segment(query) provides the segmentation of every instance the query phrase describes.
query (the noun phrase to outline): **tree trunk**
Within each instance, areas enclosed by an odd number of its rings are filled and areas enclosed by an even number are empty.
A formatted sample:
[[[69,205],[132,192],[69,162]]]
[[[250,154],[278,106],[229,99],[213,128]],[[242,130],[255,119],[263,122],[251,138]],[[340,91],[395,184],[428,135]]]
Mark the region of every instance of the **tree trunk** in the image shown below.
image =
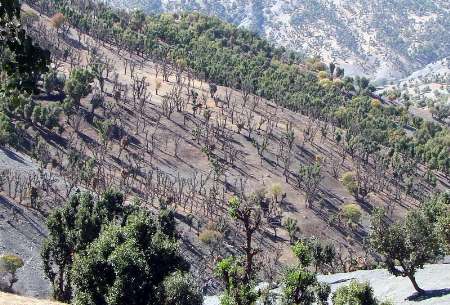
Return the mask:
[[[415,275],[409,274],[408,273],[408,278],[409,278],[413,285],[415,290],[420,294],[423,294],[424,292],[424,290],[419,287],[414,276]]]

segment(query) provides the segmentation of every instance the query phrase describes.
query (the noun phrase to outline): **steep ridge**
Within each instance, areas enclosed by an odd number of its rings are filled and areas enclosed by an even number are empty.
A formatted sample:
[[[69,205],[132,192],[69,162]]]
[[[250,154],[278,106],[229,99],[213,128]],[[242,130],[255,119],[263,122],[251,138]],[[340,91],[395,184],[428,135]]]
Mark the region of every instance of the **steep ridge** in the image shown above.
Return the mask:
[[[108,0],[113,5],[130,10],[137,8],[142,9],[148,13],[198,11],[258,32],[276,44],[300,51],[309,56],[318,55],[326,62],[336,62],[346,69],[348,74],[365,74],[379,81],[402,77],[448,55],[450,51],[449,34],[450,7],[446,0],[421,1],[359,0],[309,0],[279,1],[269,0],[225,1],[221,0],[205,1],[200,0],[178,1],[165,0],[161,1],[137,0],[130,1]]]

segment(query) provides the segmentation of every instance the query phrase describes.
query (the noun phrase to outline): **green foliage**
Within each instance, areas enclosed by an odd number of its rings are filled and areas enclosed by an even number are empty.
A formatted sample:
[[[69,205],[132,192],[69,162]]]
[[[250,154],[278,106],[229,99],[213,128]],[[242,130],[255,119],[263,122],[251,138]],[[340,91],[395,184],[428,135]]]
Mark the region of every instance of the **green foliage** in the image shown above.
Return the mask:
[[[373,290],[368,283],[360,283],[355,281],[351,281],[349,285],[342,286],[336,290],[332,297],[333,305],[350,305],[348,304],[357,305],[390,305],[386,302],[381,303],[377,300],[373,294]]]
[[[13,287],[14,283],[16,283],[18,280],[16,273],[18,269],[22,268],[24,265],[22,258],[16,255],[12,254],[5,254],[1,256],[0,257],[0,273],[5,273],[10,275],[9,284],[7,288],[7,290],[11,291]]]
[[[157,219],[159,227],[162,233],[163,233],[170,238],[175,239],[177,236],[175,217],[174,211],[171,209],[164,207],[159,211]]]
[[[346,203],[341,207],[340,216],[346,220],[348,225],[351,226],[355,225],[359,223],[362,215],[362,212],[360,206],[354,203]]]
[[[283,222],[283,227],[287,230],[289,237],[290,243],[293,244],[296,238],[296,236],[299,231],[299,229],[297,225],[297,220],[289,217]]]
[[[12,144],[14,143],[15,135],[14,127],[11,122],[8,116],[3,113],[0,112],[0,145]]]
[[[342,175],[340,180],[344,186],[348,191],[349,192],[354,195],[357,195],[358,191],[358,184],[356,180],[355,175],[353,172],[347,172]]]
[[[225,291],[221,299],[221,305],[254,305],[259,295],[254,291],[254,283],[248,282],[247,278],[245,265],[242,260],[232,256],[221,260],[217,265],[215,271],[216,275],[221,278],[225,285]]]
[[[59,121],[59,116],[61,112],[61,108],[57,105],[43,106],[40,104],[36,104],[38,105],[34,105],[32,112],[31,118],[33,123],[38,124],[42,126],[44,126],[49,129],[51,129],[57,126]]]
[[[87,193],[78,193],[71,197],[69,201],[62,207],[54,211],[48,218],[47,223],[49,234],[43,245],[42,252],[42,256],[44,264],[44,272],[52,284],[54,298],[63,301],[70,301],[72,297],[72,290],[71,271],[74,253],[84,250],[93,240],[97,238],[102,228],[114,220],[124,219],[125,215],[129,213],[131,209],[123,205],[123,197],[121,194],[111,191],[104,193],[99,201],[95,201],[91,195]]]
[[[65,83],[64,89],[66,94],[74,101],[75,105],[79,105],[81,98],[86,97],[90,93],[92,89],[91,84],[93,81],[93,74],[89,71],[81,68],[77,68],[72,70],[69,77]]]
[[[411,281],[414,287],[420,294],[424,291],[416,283],[414,275],[417,270],[423,268],[424,264],[435,261],[442,253],[441,245],[433,224],[427,216],[425,212],[421,210],[414,210],[408,213],[405,219],[401,222],[390,225],[385,222],[383,211],[379,210],[373,214],[370,238],[370,243],[374,250],[384,257],[385,263],[389,272],[396,276],[407,276]]]
[[[328,243],[324,244],[316,238],[309,239],[309,245],[311,250],[313,263],[316,271],[321,270],[326,270],[327,267],[332,267],[334,259],[336,255],[336,250],[332,243]]]
[[[302,267],[291,267],[287,269],[283,278],[283,288],[282,292],[283,298],[283,304],[290,305],[312,305],[315,300],[315,287],[317,283],[316,274],[312,272],[308,271]]]
[[[114,126],[115,126],[112,120],[102,120],[98,119],[100,120],[94,120],[94,126],[99,134],[101,140],[104,145],[107,144],[110,139],[111,139]]]
[[[303,241],[298,241],[292,246],[292,250],[295,256],[298,258],[300,266],[307,268],[311,263],[313,258],[312,257],[312,251],[311,246],[309,242],[305,240],[301,240]]]
[[[53,69],[49,71],[49,72],[45,74],[43,78],[44,82],[43,86],[45,91],[47,94],[51,94],[53,91],[62,92],[64,88],[65,84],[65,76],[63,73],[59,73],[55,70]]]
[[[430,222],[434,224],[436,233],[444,249],[450,254],[450,192],[438,194],[432,198],[424,203],[421,208]]]
[[[281,194],[282,194],[283,190],[280,184],[278,183],[273,183],[270,188],[270,192],[272,195],[275,202],[278,202],[278,199]]]
[[[316,286],[315,290],[316,296],[316,300],[318,305],[328,305],[328,298],[331,292],[331,288],[329,284],[327,283],[318,283]]]
[[[31,92],[36,90],[36,83],[41,73],[47,72],[50,59],[50,53],[32,42],[32,40],[20,26],[20,2],[13,0],[2,0],[0,3],[0,26],[2,30],[0,34],[0,54],[9,54],[9,56],[3,57],[0,61],[0,71],[5,72],[9,79],[10,84],[19,89]]]
[[[2,255],[0,258],[0,272],[3,272],[14,273],[19,269],[23,267],[24,263],[22,259],[18,256],[11,254],[5,254],[7,255]]]
[[[298,173],[298,185],[305,191],[306,195],[306,207],[310,207],[316,196],[319,190],[319,185],[323,178],[321,171],[321,165],[317,162],[310,165],[304,165],[300,166]]]
[[[313,246],[310,240],[302,240],[295,243],[292,247],[294,254],[298,259],[298,265],[287,268],[284,273],[282,279],[282,303],[288,305],[309,305],[317,302],[320,304],[326,304],[330,290],[330,285],[323,283],[319,283],[316,278],[316,273],[307,270],[313,259]]]
[[[100,305],[139,304],[184,304],[183,301],[190,301],[185,304],[202,304],[202,296],[198,293],[198,289],[184,273],[188,271],[189,265],[178,252],[178,243],[161,231],[156,220],[147,211],[133,212],[128,216],[123,226],[112,224],[108,225],[92,243],[87,246],[86,250],[76,254],[71,274],[76,288],[75,305],[96,304]]]
[[[203,297],[199,289],[192,276],[186,272],[176,271],[165,278],[163,282],[164,292],[164,300],[162,304],[167,305],[203,305]]]

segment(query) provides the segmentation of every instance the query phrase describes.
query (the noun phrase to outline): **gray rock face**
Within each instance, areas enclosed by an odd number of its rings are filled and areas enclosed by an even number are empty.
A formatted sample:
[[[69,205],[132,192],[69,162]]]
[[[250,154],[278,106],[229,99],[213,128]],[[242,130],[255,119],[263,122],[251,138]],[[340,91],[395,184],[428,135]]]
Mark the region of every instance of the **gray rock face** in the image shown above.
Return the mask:
[[[434,265],[427,265],[424,269],[417,272],[417,279],[418,283],[427,293],[422,297],[409,300],[407,299],[415,295],[415,291],[411,283],[407,278],[397,277],[390,274],[385,270],[381,269],[373,270],[364,270],[348,273],[342,273],[330,275],[318,275],[319,281],[329,283],[333,292],[341,286],[349,284],[352,279],[361,282],[369,282],[372,287],[377,298],[381,301],[390,301],[396,305],[450,305],[450,264],[436,264]],[[220,305],[219,297],[215,296],[205,297],[204,305]]]
[[[406,300],[415,294],[415,290],[408,278],[396,277],[390,274],[385,270],[381,269],[365,271],[360,271],[323,276],[319,276],[319,280],[331,284],[333,292],[339,287],[347,284],[353,279],[362,282],[369,282],[373,288],[375,294],[380,301],[388,300],[395,304],[399,304],[404,305],[409,304],[432,305],[450,305],[450,265],[446,264],[437,264],[433,265],[426,265],[424,269],[417,272],[417,281],[421,288],[427,291],[427,294],[421,298],[413,300]]]

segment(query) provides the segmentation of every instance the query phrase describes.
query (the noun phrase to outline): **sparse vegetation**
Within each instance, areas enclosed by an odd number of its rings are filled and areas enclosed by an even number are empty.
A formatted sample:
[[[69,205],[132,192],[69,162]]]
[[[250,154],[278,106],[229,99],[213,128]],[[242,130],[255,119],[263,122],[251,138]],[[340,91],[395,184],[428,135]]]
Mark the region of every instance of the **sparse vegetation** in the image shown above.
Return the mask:
[[[201,288],[215,294],[224,287],[222,305],[253,305],[258,298],[269,302],[276,283],[281,283],[285,304],[325,304],[331,287],[317,281],[316,274],[370,268],[379,257],[368,251],[362,237],[369,233],[372,247],[385,259],[385,264],[394,275],[408,276],[420,293],[414,272],[449,249],[448,197],[438,196],[402,218],[403,213],[449,185],[449,130],[444,124],[425,121],[409,114],[406,108],[386,105],[376,94],[369,79],[345,76],[344,70],[333,63],[326,65],[317,58],[305,59],[283,48],[276,48],[256,34],[196,13],[146,15],[140,11],[124,12],[96,2],[28,1],[21,19],[19,6],[10,1],[0,0],[1,28],[9,29],[0,33],[0,142],[7,167],[0,172],[0,195],[7,203],[5,226],[17,227],[30,211],[47,218],[48,235],[42,247],[44,270],[57,300],[79,304],[202,304]],[[354,298],[352,288],[372,301],[369,287],[356,286],[341,293],[339,299]],[[298,263],[281,272],[288,257],[285,250],[291,246]],[[267,281],[268,289],[254,289],[259,281]],[[366,219],[367,214],[374,214],[370,233]],[[372,213],[384,205],[386,213]],[[396,90],[392,102],[402,97]],[[190,262],[194,269],[195,279],[189,272]],[[325,235],[331,242],[321,242]]]

